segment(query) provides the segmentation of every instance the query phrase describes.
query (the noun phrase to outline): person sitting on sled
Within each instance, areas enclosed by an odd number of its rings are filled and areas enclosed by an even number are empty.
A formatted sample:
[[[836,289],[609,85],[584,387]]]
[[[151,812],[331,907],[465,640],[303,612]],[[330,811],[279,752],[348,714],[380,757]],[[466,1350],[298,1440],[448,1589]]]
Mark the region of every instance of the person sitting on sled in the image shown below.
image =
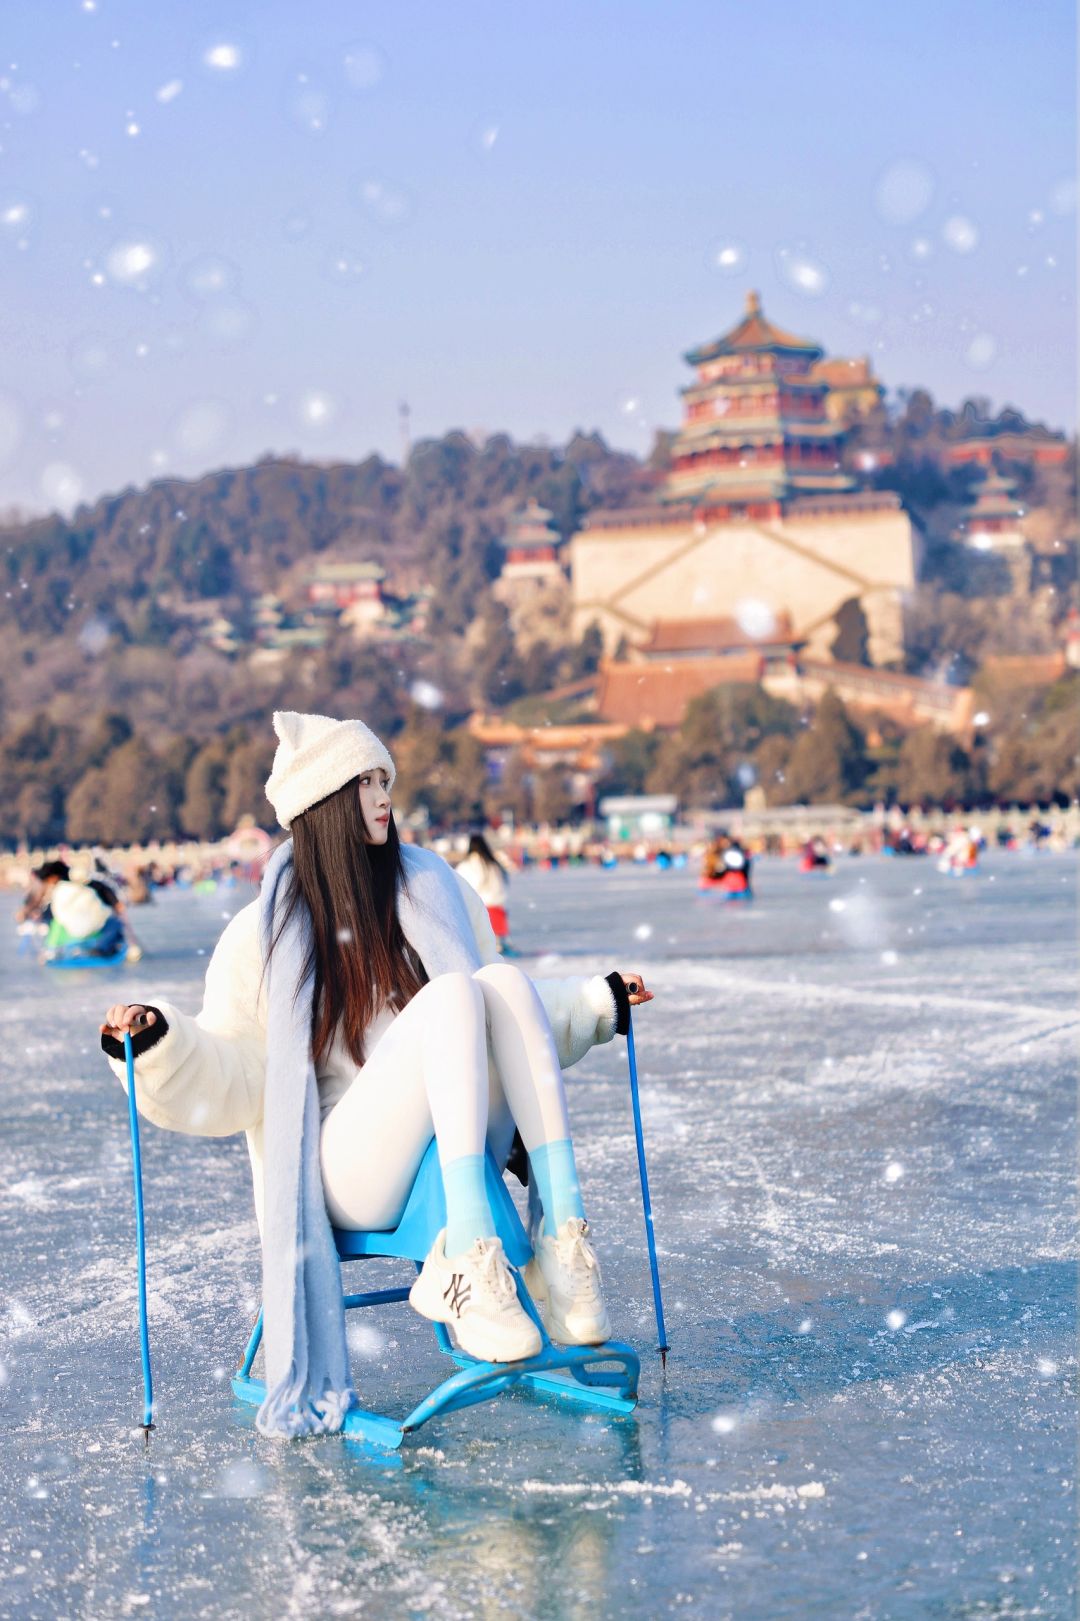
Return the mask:
[[[813,835],[804,843],[799,869],[804,872],[828,872],[831,868],[831,857],[827,841],[820,835]]]
[[[956,876],[977,870],[983,841],[981,829],[960,824],[956,827],[950,837],[938,865],[940,871]]]
[[[34,872],[40,886],[40,917],[47,925],[43,954],[49,960],[73,953],[85,956],[108,958],[119,955],[124,948],[124,930],[115,894],[100,883],[80,883],[71,879],[68,864],[61,860],[47,861]]]
[[[721,829],[714,836],[706,848],[703,859],[701,874],[702,884],[719,884],[726,870],[724,857],[731,844],[730,836]]]
[[[396,1225],[431,1139],[436,1141],[448,1217],[412,1288],[409,1301],[422,1316],[452,1327],[463,1350],[484,1361],[509,1362],[538,1353],[539,1332],[519,1302],[511,1270],[495,1230],[483,1179],[487,1147],[504,1166],[518,1130],[544,1215],[525,1278],[553,1339],[572,1345],[602,1344],[609,1336],[608,1314],[579,1186],[561,1070],[629,1026],[629,1007],[652,1000],[639,973],[532,982],[517,966],[500,961],[484,903],[436,853],[399,843],[390,801],[396,767],[384,745],[361,721],[281,712],[273,717],[279,744],[265,792],[290,838],[266,867],[260,899],[237,913],[219,939],[208,970],[202,1012],[194,1019],[165,1002],[113,1006],[102,1024],[102,1045],[123,1080],[123,1033],[133,1032],[139,1111],[162,1126],[205,1136],[247,1132],[263,1245],[267,1394],[257,1422],[264,1433],[290,1435],[340,1429],[351,1401],[339,1267],[326,1216],[341,1228],[380,1231]]]
[[[474,833],[470,838],[467,854],[458,865],[455,871],[478,893],[486,908],[501,955],[516,955],[510,941],[507,908],[509,881],[506,868],[482,834]]]
[[[739,839],[720,829],[715,835],[705,850],[698,888],[704,890],[720,890],[727,895],[750,897],[752,860]]]
[[[752,857],[737,837],[731,836],[722,857],[724,872],[721,881],[722,886],[731,893],[752,896]]]

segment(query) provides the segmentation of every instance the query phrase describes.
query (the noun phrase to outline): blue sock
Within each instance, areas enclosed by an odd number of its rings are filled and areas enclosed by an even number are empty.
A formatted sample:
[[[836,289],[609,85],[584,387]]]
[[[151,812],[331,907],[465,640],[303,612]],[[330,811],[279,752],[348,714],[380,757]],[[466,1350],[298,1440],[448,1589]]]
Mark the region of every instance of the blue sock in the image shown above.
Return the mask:
[[[495,1237],[495,1227],[485,1187],[485,1156],[480,1153],[461,1157],[441,1166],[447,1213],[445,1253],[448,1257],[460,1255],[469,1249],[477,1238]]]
[[[571,1140],[567,1138],[544,1144],[529,1151],[528,1156],[532,1172],[535,1178],[544,1214],[544,1232],[553,1237],[565,1220],[585,1217]]]

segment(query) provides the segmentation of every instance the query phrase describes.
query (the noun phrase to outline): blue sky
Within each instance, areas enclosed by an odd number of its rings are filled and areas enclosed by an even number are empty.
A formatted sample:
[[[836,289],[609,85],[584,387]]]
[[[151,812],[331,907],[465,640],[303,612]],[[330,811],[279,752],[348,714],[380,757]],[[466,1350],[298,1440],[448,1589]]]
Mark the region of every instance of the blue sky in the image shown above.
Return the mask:
[[[579,426],[643,452],[657,427],[677,424],[684,349],[734,323],[752,286],[773,319],[841,354],[870,354],[889,388],[925,384],[945,404],[979,393],[1069,428],[1075,424],[1075,124],[1073,7],[1062,0],[909,0],[909,4],[600,0],[544,4],[239,0],[44,0],[6,13],[0,79],[0,506],[38,510],[169,473],[189,474],[291,449],[315,457],[400,454],[399,403],[408,401],[414,437],[458,427],[561,439]]]

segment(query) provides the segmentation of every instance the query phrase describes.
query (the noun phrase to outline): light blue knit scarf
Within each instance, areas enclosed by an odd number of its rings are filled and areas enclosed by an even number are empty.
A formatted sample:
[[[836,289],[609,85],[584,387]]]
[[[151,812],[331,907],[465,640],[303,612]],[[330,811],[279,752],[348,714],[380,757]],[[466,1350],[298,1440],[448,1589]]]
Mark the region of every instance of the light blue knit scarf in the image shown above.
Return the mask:
[[[355,1397],[350,1381],[340,1269],[324,1199],[320,1165],[320,1110],[311,1047],[313,975],[302,978],[311,935],[311,919],[303,906],[296,910],[274,947],[267,974],[267,1061],[264,1110],[263,1310],[267,1394],[256,1418],[261,1433],[286,1438],[339,1430]],[[480,965],[475,938],[457,879],[442,858],[428,851],[402,846],[407,887],[398,893],[397,910],[403,933],[431,979],[452,971],[474,972]],[[260,935],[264,960],[288,892],[293,848],[289,840],[274,853],[264,876],[260,906]]]

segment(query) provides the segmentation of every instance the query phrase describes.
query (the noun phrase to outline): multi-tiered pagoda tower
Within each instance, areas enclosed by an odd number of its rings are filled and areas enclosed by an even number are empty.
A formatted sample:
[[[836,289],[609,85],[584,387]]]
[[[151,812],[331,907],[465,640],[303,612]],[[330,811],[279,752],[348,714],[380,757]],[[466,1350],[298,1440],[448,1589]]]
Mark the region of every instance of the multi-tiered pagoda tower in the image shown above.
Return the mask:
[[[866,621],[870,660],[889,665],[903,658],[903,599],[915,582],[916,550],[911,524],[895,493],[858,488],[841,464],[845,410],[830,398],[831,378],[851,371],[843,360],[824,361],[821,345],[786,332],[765,319],[757,293],[749,293],[744,318],[722,336],[687,353],[697,378],[683,391],[685,418],[673,444],[670,466],[650,503],[639,508],[592,512],[570,545],[574,630],[579,635],[593,620],[600,625],[607,647],[669,645],[659,627],[676,621],[684,637],[695,622],[736,621],[747,634],[771,636],[782,623],[810,656],[828,658],[839,633],[837,615],[857,605]],[[859,363],[859,400],[876,405],[878,386],[865,363]]]
[[[842,471],[840,453],[843,431],[827,412],[828,383],[813,376],[813,367],[824,356],[821,346],[783,331],[765,319],[757,292],[750,292],[743,321],[723,336],[690,350],[684,358],[697,369],[697,379],[683,390],[686,418],[672,448],[672,464],[665,493],[669,500],[692,500],[718,519],[734,516],[776,519],[783,501],[797,495],[831,494],[852,489],[854,481]]]

